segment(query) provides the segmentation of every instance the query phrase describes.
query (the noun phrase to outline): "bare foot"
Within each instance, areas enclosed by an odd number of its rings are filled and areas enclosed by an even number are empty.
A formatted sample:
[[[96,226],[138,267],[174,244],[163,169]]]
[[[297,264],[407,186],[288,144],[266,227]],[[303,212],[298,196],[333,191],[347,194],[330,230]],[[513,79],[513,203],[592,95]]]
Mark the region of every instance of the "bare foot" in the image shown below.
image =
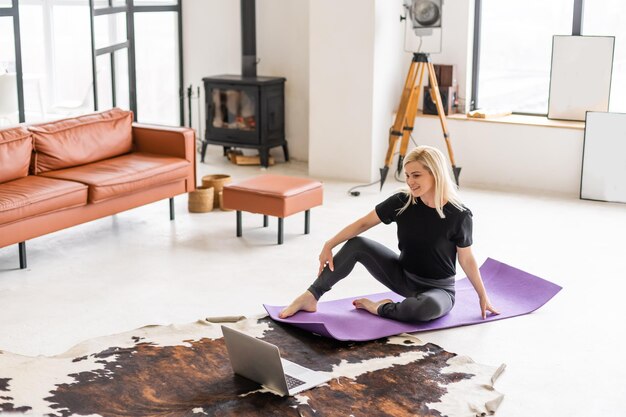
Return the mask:
[[[298,297],[287,307],[280,312],[279,315],[280,318],[286,318],[291,316],[300,311],[315,312],[317,308],[317,301],[311,292],[306,291]]]
[[[384,304],[392,302],[392,299],[386,299],[375,302],[370,300],[366,298],[361,298],[353,301],[354,306],[359,309],[363,309],[374,315],[378,315],[378,307]]]

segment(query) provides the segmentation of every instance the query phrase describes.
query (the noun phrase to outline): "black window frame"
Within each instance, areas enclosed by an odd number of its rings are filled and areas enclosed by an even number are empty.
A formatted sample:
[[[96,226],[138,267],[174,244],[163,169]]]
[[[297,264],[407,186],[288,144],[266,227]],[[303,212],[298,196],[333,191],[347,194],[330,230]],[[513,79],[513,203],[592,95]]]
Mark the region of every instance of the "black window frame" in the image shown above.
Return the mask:
[[[166,5],[134,5],[134,0],[126,0],[126,4],[113,6],[113,0],[108,0],[109,6],[95,8],[95,0],[89,0],[91,28],[92,64],[93,92],[94,96],[94,109],[98,109],[96,66],[96,57],[102,55],[111,54],[111,68],[114,69],[114,51],[128,48],[129,86],[130,95],[129,100],[129,108],[134,112],[135,120],[139,120],[137,110],[136,81],[135,54],[134,18],[135,13],[154,12],[177,12],[178,31],[179,89],[179,120],[180,126],[184,125],[183,55],[182,0],[176,0],[176,4]],[[127,24],[127,41],[118,44],[96,49],[94,34],[94,17],[97,16],[110,14],[126,12]],[[0,18],[13,17],[15,59],[17,86],[19,123],[25,123],[25,112],[22,59],[19,14],[19,0],[12,0],[12,7],[0,7]],[[113,103],[116,103],[116,95],[115,77],[112,72]]]
[[[473,52],[470,109],[472,111],[478,109],[478,99],[479,83],[478,83],[480,67],[480,42],[481,28],[482,6],[482,0],[475,0],[474,17]],[[573,0],[572,36],[580,36],[582,32],[584,0]],[[547,116],[547,114],[522,112],[513,112],[513,114],[539,116]]]
[[[12,0],[12,4],[11,7],[4,7],[0,8],[0,17],[12,17],[13,21],[14,39],[15,64],[17,87],[18,113],[19,123],[25,122],[25,109],[24,96],[23,77],[22,56],[21,52],[20,29],[18,0]]]

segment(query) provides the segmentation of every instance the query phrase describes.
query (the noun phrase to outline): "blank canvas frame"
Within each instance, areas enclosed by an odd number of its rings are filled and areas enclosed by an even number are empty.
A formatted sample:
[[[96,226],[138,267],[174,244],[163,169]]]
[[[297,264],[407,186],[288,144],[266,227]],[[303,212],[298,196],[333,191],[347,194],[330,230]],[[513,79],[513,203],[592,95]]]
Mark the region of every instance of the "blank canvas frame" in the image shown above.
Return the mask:
[[[548,112],[548,119],[584,121],[586,111],[608,111],[614,51],[615,36],[553,36],[552,59],[550,81]]]
[[[626,113],[587,112],[584,139],[580,199],[626,203]]]

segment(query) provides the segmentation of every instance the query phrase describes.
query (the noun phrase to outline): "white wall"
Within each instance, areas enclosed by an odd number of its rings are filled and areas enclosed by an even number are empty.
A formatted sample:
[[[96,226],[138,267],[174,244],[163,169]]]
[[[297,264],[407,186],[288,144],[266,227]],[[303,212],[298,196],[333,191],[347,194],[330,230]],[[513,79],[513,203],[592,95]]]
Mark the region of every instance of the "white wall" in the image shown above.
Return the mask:
[[[313,0],[310,9],[310,114],[309,175],[368,182],[378,179],[388,142],[389,121],[399,101],[410,56],[403,52],[403,25],[399,24],[399,17],[402,11],[402,0],[345,0],[339,1]]]
[[[191,83],[194,87],[194,93],[197,86],[201,88],[201,117],[204,118],[204,87],[202,81],[203,77],[222,74],[241,74],[241,68],[240,2],[231,0],[182,0],[183,16],[183,83],[185,90]],[[197,102],[192,105],[192,118],[193,126],[196,130],[198,126]],[[187,101],[185,101],[185,124],[187,124]],[[199,135],[204,136],[205,123],[202,119],[202,131]]]
[[[257,0],[256,14],[257,42],[257,56],[260,60],[257,70],[258,75],[271,76],[281,76],[287,79],[285,86],[286,137],[288,142],[290,157],[299,160],[308,160],[309,130],[309,19],[308,14],[309,0]],[[271,151],[276,153],[282,157],[282,151],[280,147]]]
[[[257,0],[256,5],[257,56],[260,60],[257,70],[257,75],[285,77],[286,135],[289,146],[290,156],[295,159],[308,160],[309,85],[308,42],[309,29],[308,8],[309,0]],[[225,74],[241,74],[241,29],[240,0],[183,0],[184,84],[185,88],[190,84],[201,87],[201,103],[204,103],[203,77]],[[192,107],[193,128],[197,128],[197,104]],[[282,158],[281,147],[271,150]],[[204,118],[204,105],[201,105],[201,117]],[[205,126],[202,120],[202,134],[203,136]]]
[[[260,75],[281,75],[286,77],[286,126],[290,152],[295,159],[308,160],[310,175],[322,178],[338,178],[366,183],[378,179],[388,142],[388,130],[392,123],[408,68],[411,55],[404,51],[403,25],[397,20],[402,11],[401,0],[257,0],[257,48]],[[460,184],[547,191],[578,196],[580,176],[583,130],[448,119],[457,165],[463,167]],[[200,85],[201,77],[226,73],[239,74],[241,58],[239,0],[183,0],[185,84]],[[441,54],[430,54],[434,63],[455,64],[461,99],[470,100],[474,1],[470,0],[445,0],[444,7],[443,49]],[[445,150],[438,118],[421,117],[416,120],[414,137],[418,144],[432,144]]]
[[[488,187],[492,189],[542,191],[575,197],[579,195],[582,161],[582,153],[584,130],[580,129],[522,125],[481,121],[448,119],[448,128],[457,166],[461,166],[460,185]],[[419,144],[430,145],[438,148],[447,156],[447,152],[439,120],[433,116],[422,116],[417,118],[414,128],[414,136]]]
[[[383,165],[394,113],[397,109],[412,54],[404,50],[404,24],[399,23],[399,16],[403,13],[402,0],[356,0],[328,1],[315,0],[311,2],[310,29],[310,84],[311,98],[310,116],[309,169],[311,175],[370,182],[379,178],[379,169]],[[433,63],[455,64],[461,99],[469,96],[471,74],[466,74],[471,66],[472,25],[469,18],[473,10],[473,2],[465,0],[445,0],[443,13],[444,19],[442,42],[442,53],[431,53]],[[362,106],[367,104],[371,106],[370,119],[365,118],[368,113]],[[373,67],[372,74],[368,65]]]
[[[404,25],[399,23],[399,17],[403,11],[402,0],[376,0],[375,5],[374,73],[374,85],[372,101],[373,114],[372,127],[372,158],[370,162],[370,171],[369,182],[380,179],[379,170],[384,163],[384,159],[388,147],[390,123],[398,106],[412,55],[401,51],[404,38]]]
[[[369,179],[372,159],[372,101],[374,78],[374,42],[375,0],[312,0],[310,4],[310,69],[309,172],[311,176],[356,179]]]

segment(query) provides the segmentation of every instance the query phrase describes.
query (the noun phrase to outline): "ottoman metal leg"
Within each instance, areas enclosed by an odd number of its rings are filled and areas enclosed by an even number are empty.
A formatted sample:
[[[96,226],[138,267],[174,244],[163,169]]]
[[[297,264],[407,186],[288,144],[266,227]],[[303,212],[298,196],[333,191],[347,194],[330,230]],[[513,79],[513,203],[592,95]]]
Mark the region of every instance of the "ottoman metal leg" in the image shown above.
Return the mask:
[[[170,219],[170,221],[173,221],[175,218],[175,211],[174,202],[174,198],[170,198],[169,201]]]
[[[281,217],[279,217],[278,220],[278,245],[283,244],[283,223],[284,219]]]
[[[242,235],[242,212],[238,210],[236,212],[236,235],[237,237],[241,237]]]
[[[305,225],[304,234],[309,234],[310,232],[310,210],[306,210],[305,213]]]
[[[268,227],[268,215],[263,215],[263,227]]]

